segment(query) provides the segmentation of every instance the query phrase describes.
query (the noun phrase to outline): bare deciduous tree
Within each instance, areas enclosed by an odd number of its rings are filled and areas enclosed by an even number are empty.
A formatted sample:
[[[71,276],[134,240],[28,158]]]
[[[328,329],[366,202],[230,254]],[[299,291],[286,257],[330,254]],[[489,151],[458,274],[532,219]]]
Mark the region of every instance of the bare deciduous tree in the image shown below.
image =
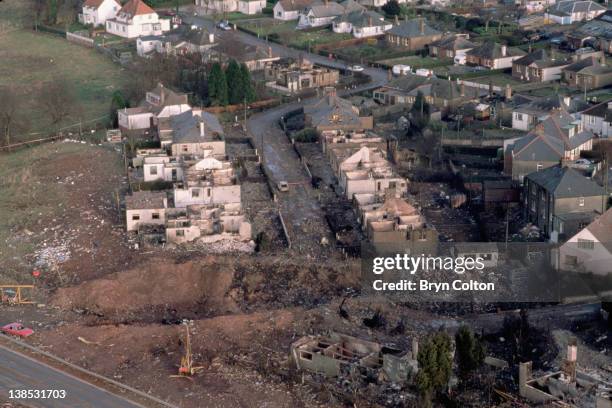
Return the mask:
[[[53,125],[58,125],[67,118],[78,116],[79,107],[76,103],[76,99],[74,89],[70,83],[62,78],[52,80],[52,81],[43,88],[39,100],[42,109],[49,117]]]
[[[20,109],[20,100],[14,91],[14,90],[8,87],[0,87],[0,107],[0,130],[4,144],[9,145],[11,144],[12,136],[14,132],[22,128],[23,124],[19,117]]]

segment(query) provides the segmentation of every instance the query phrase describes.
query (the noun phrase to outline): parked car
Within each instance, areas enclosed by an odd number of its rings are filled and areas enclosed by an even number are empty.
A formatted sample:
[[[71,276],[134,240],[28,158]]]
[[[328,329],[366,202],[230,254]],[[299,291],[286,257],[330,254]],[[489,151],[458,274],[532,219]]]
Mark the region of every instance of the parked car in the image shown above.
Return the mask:
[[[593,164],[590,160],[582,158],[575,160],[575,162],[570,166],[572,167],[582,169],[590,169],[593,165]]]
[[[4,333],[25,338],[33,334],[34,332],[32,329],[24,327],[21,323],[14,322],[6,325],[2,327],[0,327],[0,331],[4,332]]]
[[[217,25],[218,28],[222,30],[227,31],[232,30],[232,28],[230,24],[227,20],[221,20]]]
[[[351,67],[350,65],[348,69],[353,72],[362,72],[364,71],[364,67],[360,65],[352,65]]]

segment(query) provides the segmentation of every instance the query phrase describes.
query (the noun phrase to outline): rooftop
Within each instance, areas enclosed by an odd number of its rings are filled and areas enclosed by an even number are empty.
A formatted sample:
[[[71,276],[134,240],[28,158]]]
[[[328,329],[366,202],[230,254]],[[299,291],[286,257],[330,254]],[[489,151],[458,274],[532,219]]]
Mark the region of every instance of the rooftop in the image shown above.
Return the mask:
[[[128,210],[149,209],[161,209],[166,207],[167,198],[167,194],[165,192],[155,191],[137,191],[125,197],[127,211]]]
[[[526,178],[540,186],[550,193],[554,194],[555,198],[566,198],[581,197],[600,196],[604,194],[604,189],[592,180],[586,178],[575,170],[568,167],[563,167],[555,166],[549,168],[528,174]]]

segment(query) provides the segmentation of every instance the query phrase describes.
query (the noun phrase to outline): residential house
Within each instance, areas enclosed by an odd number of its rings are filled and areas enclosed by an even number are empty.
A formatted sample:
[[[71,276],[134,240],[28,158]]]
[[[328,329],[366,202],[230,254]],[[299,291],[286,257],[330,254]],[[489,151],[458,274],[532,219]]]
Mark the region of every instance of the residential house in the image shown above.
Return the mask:
[[[128,232],[134,231],[138,232],[139,229],[147,225],[164,225],[166,212],[168,205],[167,195],[166,192],[150,191],[137,191],[125,197],[126,213],[126,227]]]
[[[104,26],[107,20],[115,17],[121,8],[121,4],[116,0],[87,0],[83,4],[82,11],[79,15],[78,18],[81,24],[97,26],[101,25]]]
[[[491,69],[502,69],[512,67],[512,63],[526,54],[525,52],[517,48],[510,47],[489,41],[481,45],[466,52],[466,65],[479,66]]]
[[[612,136],[612,100],[595,105],[581,112],[581,119],[583,128],[588,130],[603,138],[608,138]]]
[[[525,131],[529,131],[539,123],[549,117],[551,113],[560,110],[571,112],[576,112],[572,108],[576,106],[576,103],[571,97],[555,95],[548,97],[543,97],[530,100],[526,103],[520,103],[512,109],[512,128]]]
[[[388,189],[392,190],[401,195],[405,194],[407,190],[407,181],[396,173],[389,162],[386,158],[386,151],[380,149],[367,147],[362,147],[355,153],[341,161],[338,167],[335,169],[338,180],[339,186],[349,200],[353,199],[355,195],[364,194],[372,194],[379,197],[384,197]]]
[[[297,28],[302,29],[326,26],[331,24],[337,18],[345,14],[351,13],[351,12],[364,10],[363,6],[353,0],[345,0],[340,3],[333,1],[326,0],[322,1],[317,0],[300,12]]]
[[[220,14],[238,11],[238,0],[195,0],[195,5],[198,7],[203,9],[203,14],[213,14],[218,13]]]
[[[404,383],[412,378],[418,371],[418,363],[416,357],[418,353],[418,342],[413,338],[412,351],[407,352],[391,347],[341,334],[333,333],[326,336],[308,336],[300,338],[291,345],[291,356],[298,370],[304,370],[330,377],[336,377],[340,375],[346,370],[353,372],[370,372],[373,377],[387,380],[397,384]]]
[[[158,14],[142,0],[129,0],[119,11],[115,17],[106,20],[106,31],[111,34],[126,38],[135,38],[140,36],[155,35],[161,35],[162,33],[170,30],[170,19],[160,19]]]
[[[361,116],[358,108],[352,105],[350,101],[338,97],[334,88],[328,88],[325,95],[317,100],[304,106],[305,126],[317,129],[318,131],[335,130],[351,131],[369,129],[373,129],[373,120],[372,116]]]
[[[488,94],[487,90],[466,86],[464,83],[460,82],[435,78],[426,78],[412,75],[408,75],[393,79],[384,86],[373,91],[373,99],[382,104],[391,105],[396,105],[401,104],[412,105],[416,99],[419,92],[423,94],[425,101],[431,105],[443,111],[447,111],[451,109],[472,101],[477,101],[480,97]]]
[[[505,140],[504,145],[505,156],[504,165],[506,174],[511,174],[513,179],[522,182],[524,177],[528,174],[554,166],[560,163],[574,161],[580,157],[580,152],[592,149],[594,134],[582,128],[581,122],[575,119],[563,109],[554,112],[546,119],[540,123],[526,136],[517,139]]]
[[[602,214],[605,208],[606,196],[604,189],[595,182],[583,176],[575,170],[567,167],[555,166],[528,174],[525,178],[523,199],[526,213],[526,220],[539,227],[545,236],[554,238],[560,234],[573,235],[572,230],[583,222],[586,226],[598,214]]]
[[[374,11],[366,10],[360,10],[344,14],[333,21],[332,26],[333,31],[337,33],[351,33],[356,38],[362,38],[382,35],[393,26],[391,23],[386,21],[382,15]]]
[[[554,5],[556,0],[520,0],[520,5],[528,14],[541,12],[550,7]]]
[[[243,14],[250,15],[260,14],[266,6],[266,0],[238,0],[238,9],[237,11]]]
[[[391,192],[383,199],[375,199],[373,195],[357,195],[359,210],[359,219],[368,239],[375,247],[382,244],[387,251],[392,247],[407,251],[412,254],[425,254],[432,255],[437,253],[438,239],[438,234],[435,228],[427,223],[426,220],[418,210],[404,199],[396,196]]]
[[[295,20],[299,19],[300,12],[308,7],[312,4],[314,0],[280,0],[274,5],[273,12],[274,19],[285,21]]]
[[[597,58],[590,57],[575,62],[563,68],[563,80],[570,86],[583,90],[591,90],[605,87],[612,84],[612,67],[600,62]]]
[[[562,75],[562,69],[571,63],[563,58],[557,57],[550,51],[543,49],[539,49],[522,57],[517,59],[512,62],[512,76],[522,81],[535,82],[542,82],[555,81],[560,79]]]
[[[202,158],[191,158],[189,165],[185,170],[183,181],[175,183],[174,188],[174,204],[176,208],[186,208],[193,205],[222,205],[229,206],[234,203],[236,210],[240,210],[241,196],[241,188],[237,181],[232,163],[224,159],[220,159],[210,156]]]
[[[122,131],[128,131],[132,130],[137,131],[154,128],[160,119],[169,117],[192,110],[188,102],[188,98],[186,94],[178,93],[173,91],[159,83],[156,88],[146,93],[145,100],[137,107],[120,109],[117,111],[118,115],[118,122],[119,126]]]
[[[192,205],[169,214],[166,224],[166,242],[174,244],[182,244],[197,241],[204,243],[210,243],[220,241],[250,241],[252,237],[252,228],[246,217],[239,207],[222,204],[218,205]]]
[[[172,156],[219,157],[224,157],[226,153],[223,128],[215,116],[207,112],[201,112],[199,115],[189,111],[182,114],[176,115],[160,124],[160,139],[162,148],[170,148]]]
[[[166,154],[155,154],[151,155],[143,156],[142,164],[144,181],[147,182],[160,181],[175,182],[183,178],[183,164],[180,158],[173,157]]]
[[[187,31],[173,32],[157,36],[146,36],[138,37],[137,42],[137,54],[142,57],[147,57],[154,53],[169,55],[180,55],[196,53],[202,53],[216,45],[214,34],[205,29],[192,29]]]
[[[560,269],[564,270],[591,273],[598,275],[608,275],[612,274],[612,209],[609,209],[565,242],[559,249],[559,253]]]
[[[427,47],[432,43],[441,39],[443,35],[442,32],[430,27],[426,22],[424,18],[419,18],[396,23],[393,27],[386,32],[385,39],[389,44],[400,47],[405,48],[410,51],[423,49]]]
[[[476,47],[477,45],[469,40],[467,35],[457,34],[452,35],[433,42],[429,46],[429,55],[433,57],[444,58],[455,60],[456,56],[460,60],[466,57],[465,56],[466,52]]]
[[[303,58],[298,61],[291,59],[280,60],[267,64],[263,74],[269,87],[287,92],[298,92],[306,89],[333,86],[339,83],[339,71],[331,68],[316,66],[311,62]]]
[[[586,0],[558,0],[556,4],[548,9],[546,14],[546,18],[558,24],[565,25],[571,24],[582,21],[589,21],[604,13],[607,9],[594,1]]]
[[[211,62],[218,62],[225,64],[233,59],[241,64],[245,64],[250,71],[256,71],[263,70],[269,63],[280,60],[280,56],[274,54],[271,47],[264,47],[247,44],[230,36],[220,36],[215,40],[217,44],[203,51],[203,57],[204,61]]]

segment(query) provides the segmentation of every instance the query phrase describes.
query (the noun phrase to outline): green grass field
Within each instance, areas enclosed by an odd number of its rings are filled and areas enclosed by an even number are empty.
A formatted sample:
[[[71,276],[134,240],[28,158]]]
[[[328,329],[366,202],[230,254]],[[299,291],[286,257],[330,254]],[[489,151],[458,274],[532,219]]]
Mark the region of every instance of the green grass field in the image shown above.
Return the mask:
[[[73,85],[79,108],[79,117],[68,118],[62,125],[75,123],[80,120],[87,121],[108,114],[111,94],[128,83],[130,77],[129,72],[114,63],[107,57],[92,49],[71,43],[59,36],[37,32],[24,28],[0,31],[0,86],[11,86],[22,99],[23,110],[29,113],[28,133],[48,131],[50,127],[50,121],[37,104],[37,97],[47,83],[59,77],[63,77]],[[0,4],[0,23],[26,12],[22,8],[27,6],[26,0],[19,9],[18,4],[21,0],[9,0]],[[41,137],[26,134],[19,139]]]
[[[261,37],[271,36],[275,36],[282,42],[289,46],[304,49],[318,45],[327,44],[352,38],[351,34],[345,33],[341,34],[335,33],[328,28],[323,28],[319,30],[309,31],[296,30],[297,21],[292,21],[280,23],[270,18],[262,18],[255,21],[247,21],[237,24],[244,28],[256,33]]]

